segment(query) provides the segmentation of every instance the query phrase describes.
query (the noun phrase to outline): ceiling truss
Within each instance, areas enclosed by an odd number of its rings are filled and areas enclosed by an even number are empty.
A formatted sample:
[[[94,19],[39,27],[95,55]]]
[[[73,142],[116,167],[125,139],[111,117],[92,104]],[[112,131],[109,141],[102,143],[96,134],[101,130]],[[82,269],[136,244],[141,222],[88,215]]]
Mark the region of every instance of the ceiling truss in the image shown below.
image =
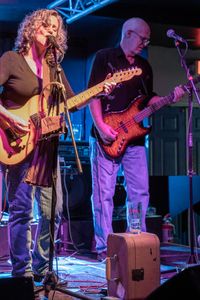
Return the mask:
[[[55,9],[65,18],[67,23],[69,24],[81,18],[82,17],[87,15],[111,3],[116,2],[116,0],[56,0],[58,1],[54,1],[47,6],[50,9]]]

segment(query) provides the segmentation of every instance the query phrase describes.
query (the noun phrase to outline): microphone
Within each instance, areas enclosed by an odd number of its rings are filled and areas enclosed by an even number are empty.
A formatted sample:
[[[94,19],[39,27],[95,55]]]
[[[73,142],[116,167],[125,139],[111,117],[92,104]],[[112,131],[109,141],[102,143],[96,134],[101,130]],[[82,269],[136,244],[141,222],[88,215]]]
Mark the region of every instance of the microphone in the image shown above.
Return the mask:
[[[183,43],[187,43],[187,41],[180,36],[176,34],[174,30],[173,29],[169,29],[167,32],[167,36],[170,38],[176,39],[175,40],[180,42]]]
[[[55,37],[51,35],[50,35],[48,36],[47,37],[48,45],[55,48],[63,54],[63,52],[60,48],[60,47],[56,41]]]

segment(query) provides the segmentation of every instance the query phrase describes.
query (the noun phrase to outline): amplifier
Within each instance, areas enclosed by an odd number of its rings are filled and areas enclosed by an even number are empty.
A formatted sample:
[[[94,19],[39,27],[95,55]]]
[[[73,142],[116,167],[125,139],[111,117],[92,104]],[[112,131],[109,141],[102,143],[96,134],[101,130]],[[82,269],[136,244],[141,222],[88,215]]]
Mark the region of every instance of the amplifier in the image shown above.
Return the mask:
[[[62,158],[64,158],[65,162],[72,162],[76,160],[75,154],[75,150],[73,145],[72,142],[66,141],[62,141],[64,142],[59,142],[58,151],[58,153],[62,162]],[[90,159],[89,154],[89,143],[85,141],[78,141],[80,142],[76,142],[77,149],[80,160],[84,163],[89,163]]]

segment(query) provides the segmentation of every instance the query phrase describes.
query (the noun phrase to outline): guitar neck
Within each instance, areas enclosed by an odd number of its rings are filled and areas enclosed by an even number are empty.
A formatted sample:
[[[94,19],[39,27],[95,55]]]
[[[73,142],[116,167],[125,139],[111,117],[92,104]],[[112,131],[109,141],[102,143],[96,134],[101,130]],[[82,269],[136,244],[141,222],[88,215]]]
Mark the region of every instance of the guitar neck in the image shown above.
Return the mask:
[[[67,107],[69,110],[73,110],[74,108],[78,108],[84,105],[93,97],[97,95],[104,90],[104,86],[106,82],[107,83],[115,82],[116,84],[122,82],[129,80],[134,76],[139,76],[142,72],[143,71],[139,68],[132,68],[127,70],[121,71],[114,73],[112,77],[108,78],[107,78],[98,84],[90,88],[67,100]]]
[[[173,102],[174,97],[174,93],[171,93],[171,94],[165,97],[163,97],[158,101],[147,107],[137,114],[134,118],[135,122],[139,123],[145,118],[150,116],[158,110],[162,108],[164,106]]]
[[[89,99],[98,94],[104,90],[104,85],[105,81],[102,82],[88,89],[87,90],[80,93],[79,94],[72,97],[67,100],[67,106],[69,110],[71,110],[75,108],[77,108],[84,105],[84,104],[88,102]],[[109,82],[109,79],[107,79],[106,82]]]
[[[174,92],[172,92],[167,96],[163,97],[157,102],[147,107],[141,111],[138,115],[134,117],[135,122],[139,123],[140,122],[145,118],[148,117],[158,110],[164,106],[169,104],[174,103],[180,100],[181,99],[174,101]],[[189,80],[185,85],[181,85],[182,89],[186,92],[187,92],[192,88],[191,83]],[[197,76],[197,77],[193,79],[193,83],[195,84],[199,82],[200,80],[200,76]]]

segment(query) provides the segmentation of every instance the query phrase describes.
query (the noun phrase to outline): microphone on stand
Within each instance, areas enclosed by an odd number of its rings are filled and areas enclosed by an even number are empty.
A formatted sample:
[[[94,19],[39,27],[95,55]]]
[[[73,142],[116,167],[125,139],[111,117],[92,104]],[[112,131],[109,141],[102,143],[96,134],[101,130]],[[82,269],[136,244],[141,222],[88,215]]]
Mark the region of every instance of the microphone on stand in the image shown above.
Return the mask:
[[[175,40],[180,42],[183,43],[187,43],[187,41],[180,36],[176,34],[174,30],[173,29],[169,29],[168,31],[167,29],[167,36],[170,38],[176,39]]]
[[[51,35],[50,35],[48,36],[47,37],[48,44],[50,47],[54,47],[55,48],[63,54],[63,52],[60,48],[60,47],[56,41],[55,37]]]

